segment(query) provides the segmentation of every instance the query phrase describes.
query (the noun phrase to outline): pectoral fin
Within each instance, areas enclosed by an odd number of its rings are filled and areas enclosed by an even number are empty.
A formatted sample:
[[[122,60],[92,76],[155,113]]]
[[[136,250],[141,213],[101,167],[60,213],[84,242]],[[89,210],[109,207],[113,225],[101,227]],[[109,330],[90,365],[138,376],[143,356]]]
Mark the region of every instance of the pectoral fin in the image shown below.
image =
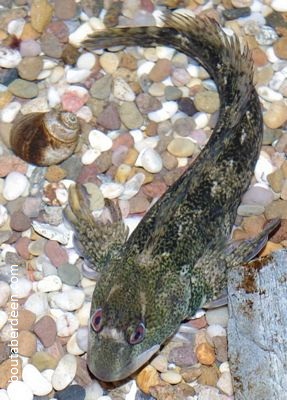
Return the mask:
[[[128,230],[121,219],[120,212],[110,201],[106,202],[110,212],[112,221],[103,222],[94,218],[90,210],[87,198],[82,187],[78,184],[69,186],[69,204],[64,211],[64,215],[66,219],[72,226],[74,230],[74,241],[75,247],[86,260],[89,267],[94,269],[99,272],[104,268],[111,256],[118,252],[126,240],[128,234]]]

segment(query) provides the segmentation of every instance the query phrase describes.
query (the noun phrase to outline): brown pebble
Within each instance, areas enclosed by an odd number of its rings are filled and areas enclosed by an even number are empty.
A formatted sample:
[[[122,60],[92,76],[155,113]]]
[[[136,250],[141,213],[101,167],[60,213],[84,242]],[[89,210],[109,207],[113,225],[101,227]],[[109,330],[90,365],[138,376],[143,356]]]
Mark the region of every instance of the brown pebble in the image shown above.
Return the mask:
[[[52,21],[48,26],[46,30],[48,33],[52,33],[58,38],[59,42],[63,43],[67,43],[68,42],[69,32],[68,26],[66,25],[64,21],[58,21]]]
[[[252,58],[256,67],[261,67],[267,64],[268,63],[268,59],[266,54],[261,48],[257,47],[252,50]]]
[[[260,216],[256,216],[244,217],[241,225],[244,231],[250,236],[255,236],[259,234],[262,230],[266,222],[266,220],[263,215],[258,215]]]
[[[50,240],[46,242],[44,249],[45,253],[50,260],[54,266],[58,267],[63,264],[68,262],[68,255],[65,249],[58,242],[51,240]]]
[[[149,136],[155,136],[157,134],[157,130],[158,124],[156,122],[152,121],[150,121],[147,126],[145,132],[146,135]]]
[[[228,360],[227,347],[227,337],[225,336],[216,336],[212,338],[212,341],[215,347],[215,349],[216,359],[221,362],[224,362]]]
[[[134,165],[138,157],[138,153],[139,154],[136,149],[132,148],[128,150],[127,154],[126,154],[124,159],[123,162],[128,165]]]
[[[18,65],[17,68],[19,75],[22,79],[30,80],[31,81],[36,80],[38,76],[42,70],[43,66],[43,62],[41,57],[24,57]]]
[[[196,363],[197,361],[195,353],[193,347],[190,345],[186,345],[178,347],[177,347],[171,350],[169,354],[168,361],[175,364],[180,367],[185,367],[190,366]]]
[[[73,0],[55,0],[54,7],[54,12],[56,17],[60,19],[71,19],[75,17],[76,13],[77,6],[75,1]]]
[[[25,174],[27,170],[27,165],[24,161],[17,157],[13,155],[9,156],[5,155],[1,156],[0,157],[0,177],[4,177],[8,175],[10,172],[14,171],[19,172]]]
[[[77,61],[79,57],[80,54],[78,49],[73,46],[69,43],[66,45],[65,45],[62,51],[61,58],[65,64],[72,65],[74,65]]]
[[[22,232],[30,228],[31,224],[31,222],[29,218],[21,211],[17,211],[12,213],[10,221],[10,225],[12,229],[18,232]]]
[[[181,374],[184,380],[189,383],[190,382],[192,382],[198,379],[202,372],[202,366],[198,365],[190,367],[181,369]]]
[[[104,152],[96,159],[95,164],[97,168],[99,174],[106,172],[112,165],[112,151],[110,150]]]
[[[165,183],[161,181],[154,181],[156,182],[152,182],[143,186],[143,193],[147,196],[153,199],[153,198],[160,197],[167,189],[167,187]]]
[[[170,76],[172,68],[172,63],[170,60],[166,59],[159,59],[154,66],[148,75],[149,79],[153,81],[154,82],[160,82]]]
[[[188,324],[197,329],[201,329],[206,327],[207,325],[206,319],[205,316],[202,316],[202,317],[190,320],[188,323]]]
[[[136,70],[137,68],[137,61],[132,54],[124,53],[121,58],[120,63],[120,67],[129,69],[130,70]]]
[[[168,170],[172,170],[176,168],[178,164],[178,161],[176,157],[171,154],[167,151],[164,151],[161,155],[161,156],[163,163],[164,167]]]
[[[23,356],[30,357],[36,352],[37,346],[37,339],[35,335],[31,332],[29,331],[23,330],[19,332],[18,340],[19,346],[19,354]]]
[[[45,55],[53,58],[57,58],[57,59],[61,58],[63,50],[63,46],[59,41],[57,37],[52,33],[49,33],[45,32],[41,37],[40,44],[41,42],[41,48]]]
[[[216,386],[216,384],[219,378],[220,373],[219,372],[218,368],[215,366],[208,366],[202,365],[201,368],[201,373],[197,380],[199,384],[204,385],[212,386]]]
[[[269,220],[275,218],[287,219],[287,200],[277,199],[279,200],[277,200],[266,206],[265,211],[265,216],[267,220]]]
[[[119,114],[118,107],[115,103],[111,102],[107,106],[101,113],[98,117],[97,119],[97,123],[103,127],[110,130],[116,130],[120,128],[121,124],[121,122]]]
[[[151,387],[160,384],[161,381],[158,373],[156,369],[150,365],[147,365],[145,368],[140,371],[136,378],[136,382],[140,390],[147,394],[149,393]]]
[[[278,57],[282,59],[287,59],[287,37],[281,37],[273,44],[273,48],[276,55]]]
[[[24,330],[28,331],[31,330],[34,323],[36,319],[36,315],[32,312],[29,310],[24,309],[20,309],[18,312],[18,327],[19,331]]]
[[[45,316],[41,318],[35,323],[33,331],[38,337],[45,347],[47,347],[51,346],[54,342],[56,338],[57,332],[56,324],[53,318],[49,316]]]
[[[18,377],[17,381],[22,379],[22,361],[19,356],[15,354],[15,359],[13,357],[13,361],[10,359],[5,360],[4,362],[0,364],[0,388],[7,388],[12,375],[13,376]],[[16,359],[18,363],[17,367],[15,370],[15,361]],[[17,352],[17,348],[15,348],[16,350]],[[13,349],[13,347],[10,348]]]
[[[281,192],[282,187],[284,178],[283,173],[281,169],[278,169],[268,175],[267,178],[268,181],[273,191],[278,193]]]
[[[142,194],[139,193],[130,199],[129,202],[130,209],[129,214],[140,214],[145,212],[148,208],[150,204],[146,197]]]
[[[287,219],[282,219],[280,223],[280,225],[276,231],[271,234],[270,237],[269,237],[272,242],[276,243],[280,243],[285,240],[287,240]]]
[[[58,182],[63,179],[67,176],[67,172],[62,168],[60,166],[54,165],[52,165],[48,167],[47,170],[45,174],[45,178],[50,182]]]
[[[214,350],[212,346],[211,346],[207,343],[202,343],[198,345],[196,349],[196,355],[199,362],[204,365],[211,365],[214,363],[216,359]]]
[[[279,250],[280,250],[284,247],[282,245],[278,243],[274,243],[268,240],[266,244],[260,253],[259,254],[260,257],[263,257],[269,255],[273,252]]]
[[[31,259],[32,256],[29,251],[28,247],[31,241],[29,238],[25,237],[21,237],[16,241],[15,246],[17,252],[23,259],[27,260]]]
[[[39,32],[43,32],[46,27],[49,23],[52,17],[53,12],[53,8],[49,1],[45,0],[32,0],[31,11],[30,10],[31,22],[32,26],[35,30]]]

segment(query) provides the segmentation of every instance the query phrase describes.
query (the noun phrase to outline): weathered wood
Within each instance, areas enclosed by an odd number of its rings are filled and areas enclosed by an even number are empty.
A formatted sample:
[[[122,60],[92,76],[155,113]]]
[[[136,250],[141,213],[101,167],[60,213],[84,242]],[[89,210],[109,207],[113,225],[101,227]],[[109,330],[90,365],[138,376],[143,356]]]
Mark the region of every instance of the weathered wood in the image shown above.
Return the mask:
[[[235,395],[235,400],[287,400],[287,250],[281,250],[267,257],[250,262],[247,266],[243,266],[230,270],[228,278],[228,290],[230,319],[228,325],[228,342],[229,360],[234,383]]]

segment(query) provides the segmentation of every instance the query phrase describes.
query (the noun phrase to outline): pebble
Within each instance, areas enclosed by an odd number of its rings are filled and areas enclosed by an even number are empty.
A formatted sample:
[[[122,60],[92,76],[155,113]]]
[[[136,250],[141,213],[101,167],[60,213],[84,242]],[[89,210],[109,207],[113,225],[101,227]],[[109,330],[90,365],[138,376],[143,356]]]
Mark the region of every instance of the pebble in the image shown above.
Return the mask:
[[[32,282],[26,278],[24,277],[19,277],[17,281],[17,283],[15,283],[12,285],[11,286],[11,294],[14,295],[18,295],[16,296],[20,299],[25,298],[29,295],[32,288]]]
[[[0,67],[3,68],[15,68],[20,62],[22,58],[20,53],[18,50],[4,47],[5,46],[0,46]]]
[[[56,0],[55,3],[54,11],[55,15],[57,18],[67,20],[72,19],[75,17],[77,9],[77,5],[75,1],[76,0]]]
[[[48,369],[55,369],[58,363],[58,360],[48,353],[43,351],[37,351],[30,359],[30,363],[33,365],[41,372]]]
[[[109,183],[103,183],[100,187],[100,189],[104,197],[104,198],[113,199],[114,199],[120,196],[124,190],[124,186],[123,185],[118,183],[111,182]]]
[[[49,275],[38,281],[37,288],[39,292],[43,292],[46,293],[50,292],[59,291],[60,290],[62,286],[62,282],[60,278],[56,275]]]
[[[8,319],[8,316],[6,312],[1,310],[0,311],[0,331],[3,328],[6,323]]]
[[[147,394],[149,393],[151,387],[158,385],[161,381],[158,373],[155,368],[150,365],[147,365],[146,367],[142,369],[136,377],[136,382],[140,390]]]
[[[101,388],[100,384],[95,380],[87,386],[86,387],[86,395],[85,400],[97,400],[102,396],[104,392],[102,386]]]
[[[273,191],[277,193],[281,192],[284,180],[284,176],[282,171],[279,169],[278,169],[273,172],[267,175],[267,180]]]
[[[168,361],[175,364],[180,367],[184,367],[189,366],[195,364],[197,360],[193,349],[192,346],[188,345],[183,345],[185,346],[181,346],[173,348],[170,352],[168,357]]]
[[[208,124],[209,120],[209,118],[208,114],[201,112],[197,112],[193,117],[193,118],[195,125],[195,129],[201,129],[205,128]]]
[[[81,274],[78,268],[74,265],[68,263],[61,265],[58,269],[58,275],[62,282],[65,284],[72,286],[76,286],[79,282],[81,278]]]
[[[112,148],[113,142],[111,138],[99,130],[94,129],[90,131],[89,136],[89,142],[92,148],[101,152],[107,151],[108,150]]]
[[[91,72],[87,69],[71,68],[66,70],[66,81],[71,84],[76,83],[82,82],[86,80],[89,76]]]
[[[86,399],[85,394],[86,396],[86,392],[85,389],[81,386],[77,384],[74,384],[70,386],[61,391],[58,391],[55,395],[55,399],[62,400],[82,400]]]
[[[6,282],[1,280],[0,283],[0,307],[4,307],[6,304],[9,298],[10,294],[10,285]]]
[[[41,57],[24,57],[21,61],[17,67],[17,68],[19,75],[22,79],[31,81],[36,80],[38,76],[42,70],[43,66],[43,62]]]
[[[73,313],[67,312],[62,314],[56,319],[57,333],[58,336],[61,337],[71,336],[79,327],[79,322],[75,315]]]
[[[162,372],[166,372],[168,367],[168,361],[166,357],[164,355],[160,354],[151,360],[150,366],[151,364],[157,371]]]
[[[18,399],[25,400],[33,400],[33,393],[30,388],[30,387],[25,384],[24,382],[20,381],[13,381],[8,385],[7,389],[7,393],[9,397],[9,400],[20,400]]]
[[[75,332],[69,339],[67,343],[67,352],[70,354],[77,355],[81,355],[85,353],[86,350],[87,352],[87,346],[85,350],[80,347],[79,346],[77,340],[77,333]]]
[[[158,99],[152,96],[147,93],[141,93],[137,96],[136,100],[136,103],[141,113],[146,114],[158,110],[162,108],[162,104],[161,103]]]
[[[210,338],[212,338],[218,336],[226,336],[226,332],[225,328],[220,325],[215,323],[216,324],[209,325],[207,328],[207,333]]]
[[[38,316],[41,316],[47,313],[49,309],[47,295],[46,293],[32,293],[26,301],[24,305],[25,309],[26,309],[32,312]]]
[[[182,379],[181,375],[177,372],[170,370],[169,371],[163,372],[160,375],[161,379],[166,382],[174,385],[179,383],[183,380]]]
[[[119,65],[120,60],[117,55],[118,54],[105,52],[104,54],[100,56],[99,60],[100,64],[103,69],[107,74],[111,74],[115,73]]]
[[[204,365],[212,365],[215,361],[216,359],[214,350],[212,346],[211,346],[207,343],[200,343],[196,348],[195,353],[196,351],[196,356],[199,362]]]
[[[272,27],[268,26],[262,26],[260,30],[255,36],[257,43],[263,46],[269,46],[273,44],[278,38],[278,36],[276,32]]]
[[[280,127],[286,122],[287,118],[287,106],[283,103],[285,102],[280,101],[280,102],[272,102],[269,108],[263,116],[264,122],[269,128],[275,129]]]
[[[161,157],[160,156],[154,149],[150,148],[144,148],[139,154],[138,158],[135,165],[137,166],[141,166],[147,171],[151,173],[156,173],[160,172],[163,166]]]
[[[143,124],[143,118],[137,107],[134,103],[130,102],[124,102],[120,105],[119,110],[119,112],[120,118],[123,124],[129,129],[135,129],[140,128]]]
[[[223,372],[220,377],[217,383],[217,386],[221,391],[229,396],[232,396],[233,394],[232,378],[230,372]]]
[[[22,232],[30,228],[31,224],[31,222],[29,218],[21,211],[15,211],[17,212],[13,212],[10,219],[10,227],[14,230],[18,232]]]
[[[198,93],[197,93],[194,98],[194,104],[197,110],[203,112],[209,113],[213,113],[219,109],[220,103],[219,96],[217,92],[211,91],[202,91]]]
[[[67,354],[62,357],[57,366],[52,377],[52,384],[54,389],[58,391],[64,389],[71,383],[75,376],[76,375],[77,363],[76,357],[73,355]]]
[[[273,46],[274,52],[275,54],[278,58],[286,60],[287,58],[287,37],[285,36],[283,36],[276,41]]]
[[[18,344],[19,344],[18,348],[19,354],[26,357],[30,357],[36,352],[37,346],[37,339],[35,335],[32,332],[23,330],[19,332],[18,339]]]
[[[265,100],[269,102],[279,101],[283,99],[283,98],[282,94],[277,92],[266,86],[261,86],[257,88],[257,90],[258,94]]]
[[[22,98],[26,99],[30,99],[38,96],[38,86],[36,83],[21,79],[16,79],[8,85],[8,88],[11,93],[16,96]]]
[[[36,315],[30,311],[29,310],[21,309],[20,309],[18,313],[18,327],[19,331],[22,330],[31,330],[36,318]]]
[[[227,328],[228,318],[228,308],[224,306],[225,307],[220,307],[215,309],[211,309],[206,312],[206,318],[208,325],[218,324],[225,328],[226,326]]]
[[[175,138],[168,144],[167,149],[171,154],[177,157],[187,157],[191,156],[194,152],[196,147],[194,142],[191,140],[187,138]]]
[[[119,129],[121,125],[121,121],[119,113],[118,107],[116,103],[110,102],[107,106],[98,117],[97,119],[97,123],[103,127],[109,130],[115,130]]]
[[[32,26],[35,30],[42,33],[49,23],[52,17],[53,12],[53,8],[50,3],[46,0],[33,0],[30,13],[31,17],[31,22]]]
[[[49,240],[45,243],[45,247],[44,249],[45,253],[50,260],[54,266],[58,267],[63,264],[67,262],[68,262],[68,255],[64,247],[63,247],[55,240]]]
[[[179,111],[181,111],[189,116],[193,116],[197,111],[194,104],[194,101],[188,97],[183,97],[179,99],[178,102]]]
[[[94,54],[89,52],[84,52],[86,53],[81,54],[78,59],[76,65],[79,69],[85,69],[92,70],[96,64],[97,59],[95,55]]]
[[[178,110],[178,106],[177,102],[173,101],[167,101],[162,103],[162,108],[159,110],[148,113],[148,118],[152,121],[157,122],[157,123],[165,121],[171,118]]]
[[[21,41],[19,49],[22,57],[33,57],[38,56],[41,52],[41,48],[40,44],[36,41],[32,39],[29,40]]]
[[[108,74],[94,81],[90,89],[90,92],[91,96],[97,99],[102,100],[108,98],[111,92],[112,80],[112,76]]]
[[[131,102],[135,100],[135,94],[127,82],[122,78],[119,77],[114,79],[113,84],[113,96],[119,100],[130,102]]]
[[[21,104],[17,101],[13,101],[5,106],[2,110],[1,113],[1,121],[5,123],[9,123],[13,122],[16,116],[20,110],[21,108]]]
[[[6,106],[12,101],[13,97],[13,95],[7,90],[0,92],[0,109],[2,109]]]
[[[2,388],[6,388],[9,384],[9,383],[11,376],[11,368],[16,366],[15,365],[15,361],[14,363],[10,358],[8,358],[0,364],[0,387]],[[14,371],[17,373],[13,374],[20,379],[21,379],[22,371],[22,361],[20,357],[17,359],[19,360],[18,365],[18,371]],[[10,336],[8,340],[7,341],[11,339],[11,330],[10,332]]]
[[[167,78],[171,73],[172,67],[172,63],[170,60],[162,58],[157,61],[150,71],[148,75],[149,79],[154,82],[160,82]]]
[[[280,12],[287,12],[287,5],[285,1],[283,0],[274,0],[271,2],[271,6],[275,11]]]
[[[167,101],[171,101],[180,99],[182,96],[182,91],[176,87],[170,86],[166,86],[165,89],[164,94]]]
[[[42,376],[42,375],[36,367],[31,364],[27,364],[23,369],[22,376],[23,382],[30,388],[34,395],[41,396],[42,396],[46,395],[52,391],[52,386],[50,382]]]
[[[244,7],[244,8],[226,9],[222,11],[222,14],[226,20],[234,20],[240,18],[246,17],[250,15],[251,13],[251,11],[249,7]]]
[[[63,292],[51,294],[51,303],[54,307],[58,307],[65,311],[73,311],[78,309],[83,305],[85,297],[85,295],[83,291],[79,289],[71,289]]]
[[[277,199],[279,200],[277,200],[270,204],[265,208],[265,216],[267,220],[274,219],[272,218],[277,218],[286,219],[287,217],[287,200]]]
[[[241,216],[246,216],[244,217],[255,215],[260,215],[264,212],[265,208],[264,206],[257,204],[242,204],[238,207],[237,212],[237,214]]]

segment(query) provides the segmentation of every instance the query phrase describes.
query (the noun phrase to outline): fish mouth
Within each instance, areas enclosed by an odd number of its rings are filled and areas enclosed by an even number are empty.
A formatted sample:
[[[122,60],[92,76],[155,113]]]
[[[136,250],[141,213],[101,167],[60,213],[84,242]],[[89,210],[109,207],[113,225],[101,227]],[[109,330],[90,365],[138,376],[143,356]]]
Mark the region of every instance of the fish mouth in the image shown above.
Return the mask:
[[[113,370],[112,367],[109,371],[107,370],[103,370],[100,365],[96,366],[89,366],[89,368],[96,378],[102,381],[107,382],[111,382],[120,381],[125,379],[135,372],[141,367],[160,349],[160,345],[154,345],[154,346],[142,353],[138,357],[121,368],[121,370]]]

